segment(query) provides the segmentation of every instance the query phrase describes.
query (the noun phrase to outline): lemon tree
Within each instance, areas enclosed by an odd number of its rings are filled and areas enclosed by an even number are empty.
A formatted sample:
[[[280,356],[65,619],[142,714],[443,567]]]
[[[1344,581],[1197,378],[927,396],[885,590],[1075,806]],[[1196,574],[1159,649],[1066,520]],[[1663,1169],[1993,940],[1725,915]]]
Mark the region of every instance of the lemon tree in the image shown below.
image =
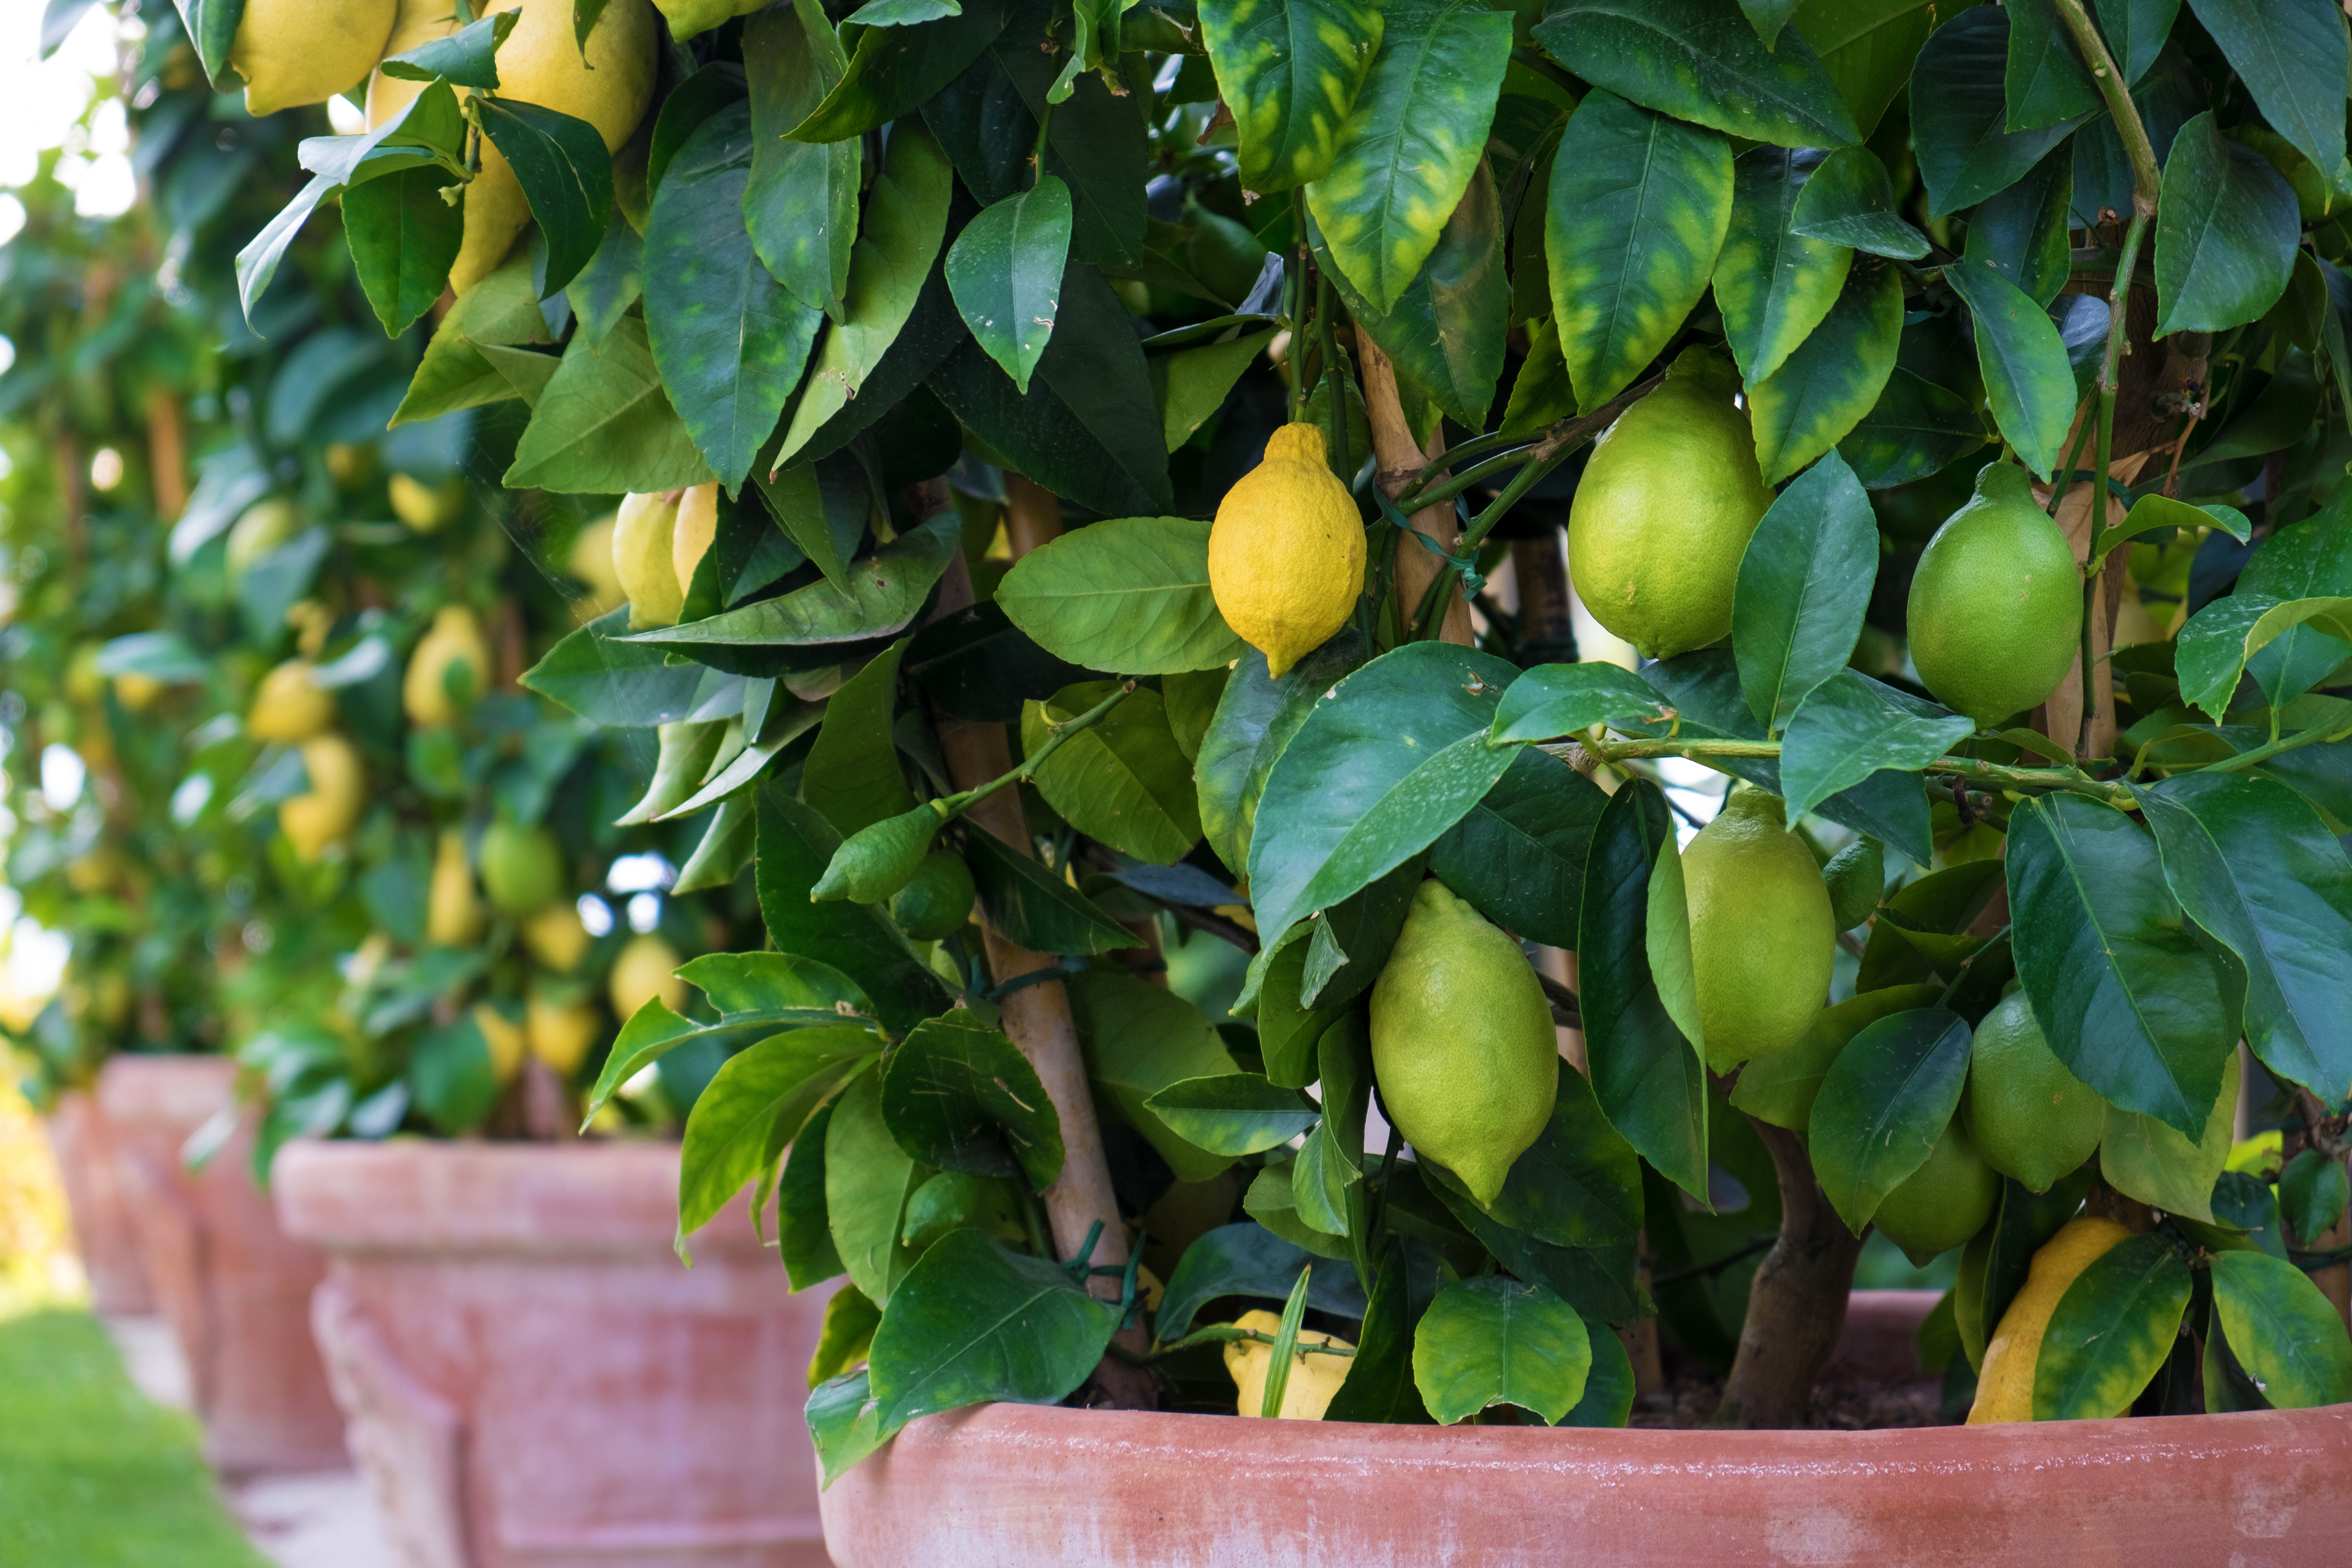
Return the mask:
[[[607,825],[653,826],[727,916],[614,968],[635,1004],[610,1043],[529,994],[597,1115],[698,1056],[711,1069],[682,1131],[681,1236],[750,1187],[797,1288],[840,1278],[808,1416],[829,1476],[924,1414],[996,1398],[1347,1419],[1622,1424],[1672,1363],[1723,1375],[1722,1422],[1798,1424],[1872,1235],[1951,1286],[1927,1339],[1953,1414],[2044,1418],[2301,1405],[2352,1399],[2342,1142],[2352,1081],[2352,496],[2345,22],[2328,1],[1925,7],[1901,0],[1555,0],[1539,9],[1267,0],[1132,7],[527,1],[387,29],[362,82],[286,70],[259,0],[185,0],[181,70],[284,104],[340,93],[367,111],[271,164],[281,207],[243,221],[224,332],[308,334],[324,299],[384,372],[363,445],[461,428],[449,465],[383,493],[448,564],[412,596],[406,760],[472,787],[482,908],[420,834],[451,931],[512,927],[543,966],[565,937],[534,914]],[[553,728],[643,768],[552,825],[503,796],[475,648],[503,658],[486,584],[525,566],[593,615],[530,644],[524,766]],[[294,496],[226,532],[222,568],[259,583],[300,538]],[[374,820],[316,767],[289,855]],[[334,642],[269,688],[268,733],[313,725]]]

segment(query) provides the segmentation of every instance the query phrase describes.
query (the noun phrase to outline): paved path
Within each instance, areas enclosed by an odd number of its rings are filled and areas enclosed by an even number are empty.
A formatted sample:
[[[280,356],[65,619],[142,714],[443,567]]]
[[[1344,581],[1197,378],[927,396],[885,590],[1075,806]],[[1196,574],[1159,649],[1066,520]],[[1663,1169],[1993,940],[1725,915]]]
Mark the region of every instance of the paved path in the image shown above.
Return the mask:
[[[405,1568],[387,1538],[375,1505],[363,1481],[352,1471],[340,1470],[260,1478],[225,1487],[229,1505],[257,1547],[282,1568]],[[169,1326],[161,1317],[137,1316],[103,1319],[133,1383],[155,1403],[185,1411],[191,1404],[189,1373]]]

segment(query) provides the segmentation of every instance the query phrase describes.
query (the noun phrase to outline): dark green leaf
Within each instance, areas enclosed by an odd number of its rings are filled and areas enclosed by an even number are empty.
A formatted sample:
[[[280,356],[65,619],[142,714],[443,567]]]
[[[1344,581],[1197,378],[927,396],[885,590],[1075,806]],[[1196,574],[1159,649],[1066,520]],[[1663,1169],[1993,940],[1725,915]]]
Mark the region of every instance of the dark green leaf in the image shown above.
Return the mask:
[[[866,134],[916,110],[968,67],[1004,29],[1008,11],[1002,0],[971,0],[961,15],[914,26],[867,28],[859,35],[845,75],[829,90],[818,108],[785,134],[793,141],[814,143],[834,142]]]
[[[1974,732],[1974,721],[1843,667],[1808,698],[1790,722],[1783,742],[1780,772],[1790,825],[1837,792],[1853,787],[1882,769],[1916,773]]]
[[[1412,1379],[1411,1357],[1413,1332],[1438,1285],[1438,1270],[1433,1255],[1409,1252],[1402,1239],[1391,1239],[1385,1258],[1377,1270],[1358,1347],[1345,1380],[1326,1411],[1324,1420],[1426,1424],[1430,1419]]]
[[[1824,69],[1852,113],[1864,138],[1873,135],[1885,113],[1907,82],[1916,52],[1937,25],[1952,15],[1937,0],[1801,0],[1794,17],[1797,27],[1820,54]]]
[[[2085,1268],[2063,1294],[2043,1334],[2035,1367],[2032,1405],[2035,1420],[2104,1418],[2124,1415],[2158,1371],[2171,1350],[2192,1291],[2192,1277],[2178,1243],[2159,1235],[2144,1232],[2119,1244]]]
[[[500,1086],[480,1026],[470,1014],[462,1014],[451,1022],[425,1029],[411,1047],[407,1078],[412,1104],[443,1133],[453,1136],[475,1131],[497,1103]]]
[[[477,99],[483,128],[513,168],[548,247],[544,273],[540,282],[541,299],[559,291],[589,262],[604,236],[613,205],[611,159],[599,132],[586,121],[521,100],[484,96]]]
[[[2293,142],[2326,183],[2338,184],[2346,155],[2346,85],[2348,49],[2339,8],[2322,0],[2190,0],[2190,8],[2221,47],[2273,129]]]
[[[2282,1260],[2256,1252],[2229,1251],[2212,1258],[2213,1304],[2228,1343],[2269,1405],[2280,1409],[2307,1408],[2352,1401],[2352,1345],[2333,1306],[2303,1271]]]
[[[1160,517],[1113,519],[1068,532],[1022,557],[1000,585],[995,599],[1013,623],[1049,653],[1074,665],[1134,675],[1161,675],[1227,666],[1245,650],[1219,613],[1209,586],[1207,563],[1209,523]]]
[[[998,605],[991,601],[932,620],[918,634],[904,662],[907,678],[949,716],[989,723],[1017,722],[1024,701],[1046,696],[1083,678],[1083,670],[1052,657],[1013,625]]]
[[[1057,877],[1046,871],[1033,857],[1008,847],[985,830],[973,826],[965,835],[963,849],[991,929],[1031,952],[1081,954],[1108,952],[1135,945],[1138,939]]]
[[[845,321],[853,249],[856,238],[863,142],[858,137],[815,144],[788,140],[785,133],[814,110],[845,73],[846,59],[821,8],[814,4],[759,10],[746,22],[743,43],[752,132],[751,174],[743,195],[743,221],[762,265],[793,298],[839,321]]]
[[[2180,0],[2095,0],[2095,14],[2101,29],[2127,85],[2135,85],[2152,66],[2170,33],[2180,5]]]
[[[2307,1245],[2313,1244],[2343,1221],[2352,1198],[2352,1184],[2341,1160],[2321,1153],[2317,1149],[2306,1147],[2286,1164],[2280,1175],[2277,1202],[2279,1210],[2294,1237]]]
[[[1078,261],[1102,265],[1139,263],[1143,258],[1149,217],[1144,188],[1155,169],[1143,121],[1131,98],[1116,97],[1097,74],[1080,79],[1066,97],[1052,109],[1045,172],[1066,182],[1075,198],[1071,253]],[[1044,39],[1027,43],[1008,31],[992,49],[998,66],[1017,89],[1033,121],[1046,114],[1056,78],[1055,56],[1044,51]],[[1024,163],[1034,147],[1034,131],[1021,148]]]
[[[1476,805],[1438,840],[1431,850],[1430,869],[1486,918],[1530,941],[1571,950],[1577,946],[1587,847],[1609,796],[1588,779],[1552,756],[1530,749],[1517,758]],[[1591,666],[1546,667],[1585,669]]]
[[[835,1102],[825,1131],[824,1205],[834,1246],[854,1286],[886,1309],[891,1293],[915,1260],[914,1252],[901,1244],[902,1221],[908,1197],[929,1174],[897,1147],[881,1110],[878,1070],[857,1075]]]
[[[1157,1319],[1156,1337],[1164,1343],[1181,1338],[1191,1330],[1201,1309],[1220,1298],[1242,1297],[1286,1302],[1310,1258],[1305,1250],[1273,1235],[1258,1224],[1244,1222],[1212,1229],[1193,1241],[1167,1280]],[[1354,1271],[1344,1262],[1324,1262],[1314,1267],[1307,1299],[1311,1308],[1348,1318],[1361,1318],[1367,1307]]]
[[[1361,662],[1366,651],[1353,631],[1345,629],[1324,646],[1304,657],[1278,680],[1268,679],[1265,656],[1255,649],[1245,650],[1226,685],[1195,760],[1195,777],[1205,837],[1226,866],[1246,866],[1259,798],[1267,775],[1322,692]]]
[[[463,213],[442,200],[439,193],[449,178],[436,164],[402,170],[347,191],[341,204],[346,235],[351,244],[354,268],[372,305],[389,335],[397,336],[430,308],[446,288],[449,268],[463,241]]]
[[[1638,676],[1617,666],[1595,661],[1574,664],[1543,664],[1527,672],[1507,689],[1496,711],[1492,738],[1498,743],[1541,741],[1578,735],[1596,724],[1620,724],[1636,716],[1662,722],[1665,702],[1656,690]]]
[[[1503,689],[1519,672],[1482,652],[1424,642],[1401,647],[1345,678],[1318,700],[1268,774],[1258,815],[1267,831],[1255,835],[1248,861],[1259,928],[1274,932],[1348,896],[1427,847],[1469,811],[1507,768],[1514,752],[1486,744],[1486,733]]]
[[[1009,375],[1023,396],[1052,332],[1069,249],[1072,212],[1067,185],[1047,174],[1029,189],[992,205],[967,225],[947,256],[946,277],[965,321],[975,340]]]
[[[1581,1396],[1593,1355],[1585,1325],[1573,1308],[1543,1286],[1491,1275],[1442,1287],[1414,1332],[1413,1379],[1433,1418],[1449,1426],[1494,1405],[1517,1405],[1551,1426],[1566,1415]]]
[[[664,391],[642,321],[625,317],[600,343],[576,333],[517,446],[514,462],[500,481],[509,489],[537,488],[572,493],[653,492],[709,482],[714,478]]]
[[[1742,693],[1751,713],[1772,734],[1786,727],[1811,692],[1844,668],[1861,627],[1879,556],[1877,525],[1867,497],[1843,460],[1832,452],[1777,497],[1756,527],[1740,563],[1734,609],[1733,639]],[[1865,768],[1844,784],[1858,782],[1872,770]]]
[[[1180,1080],[1150,1095],[1143,1103],[1184,1140],[1214,1154],[1231,1157],[1256,1153],[1288,1142],[1315,1123],[1321,1114],[1318,1106],[1297,1090],[1283,1088],[1256,1074],[1241,1073]]]
[[[880,909],[854,905],[817,906],[809,896],[841,842],[837,834],[812,809],[772,790],[761,790],[759,801],[757,890],[770,937],[780,951],[814,959],[842,972],[871,998],[883,1025],[896,1032],[941,1010],[948,1003],[944,988],[917,957]]]
[[[1826,317],[1841,294],[1852,256],[1845,245],[1796,235],[1790,218],[1820,153],[1766,145],[1748,150],[1735,161],[1735,192],[1731,218],[1716,269],[1713,286],[1727,341],[1750,388],[1771,375]]]
[[[679,1165],[677,1246],[683,1257],[686,1237],[709,1222],[797,1134],[812,1111],[880,1050],[884,1042],[872,1029],[842,1025],[794,1030],[770,1037],[729,1058],[698,1099],[687,1122]]]
[[[758,601],[700,621],[638,634],[632,640],[640,644],[675,649],[735,647],[806,647],[865,641],[895,635],[907,628],[928,599],[960,542],[958,519],[951,511],[907,531],[855,564],[846,592],[821,581],[772,599]]]
[[[1969,260],[1988,265],[2046,310],[2066,283],[2071,267],[2069,227],[2073,192],[2073,169],[2070,153],[2063,148],[2048,155],[2025,176],[1981,204],[1969,221],[1965,254]],[[2105,318],[2101,315],[2096,340],[2105,344]]]
[[[2010,21],[2004,82],[2007,107],[2005,129],[2014,132],[2042,129],[2090,117],[2101,110],[2104,103],[2071,37],[2056,14],[2053,0],[2010,0],[2005,6]]]
[[[1930,216],[1941,216],[1978,204],[2024,175],[2083,121],[2074,119],[2014,133],[2008,132],[2004,86],[2011,26],[2007,12],[1998,6],[1967,8],[1936,31],[1919,53],[1912,75],[1914,136],[1920,174],[1928,194]]]
[[[515,396],[511,384],[481,353],[481,345],[544,344],[553,341],[534,294],[528,258],[519,258],[483,279],[457,301],[437,326],[391,425],[399,426]]]
[[[1514,1162],[1498,1198],[1486,1208],[1494,1218],[1540,1241],[1563,1247],[1597,1248],[1634,1242],[1643,1226],[1643,1205],[1639,1158],[1633,1148],[1610,1124],[1584,1075],[1562,1062],[1553,1115],[1536,1141]]]
[[[385,77],[425,83],[439,78],[455,86],[494,91],[500,86],[494,56],[520,18],[520,11],[504,11],[486,16],[456,31],[383,60],[378,68]]]
[[[1176,1134],[1145,1102],[1154,1092],[1182,1080],[1238,1073],[1241,1069],[1198,1007],[1165,988],[1122,973],[1095,972],[1071,976],[1067,985],[1073,1014],[1097,1100],[1118,1114],[1147,1140],[1182,1181],[1202,1182],[1220,1174],[1232,1161],[1205,1152]],[[1278,1300],[1287,1293],[1288,1280],[1274,1293]]]
[[[2312,805],[2282,783],[2240,773],[2189,773],[2139,795],[2171,890],[2198,926],[2231,949],[2246,969],[2245,1040],[2272,1071],[2313,1089],[2332,1103],[2352,1093],[2352,863]]]
[[[1849,147],[1829,153],[1810,172],[1789,216],[1791,234],[1891,258],[1917,261],[1928,253],[1927,239],[1898,215],[1890,177],[1877,155],[1865,147]]]
[[[580,333],[599,343],[643,294],[643,241],[616,209],[610,218],[604,239],[589,266],[569,286],[565,294],[580,322]],[[478,283],[468,297],[482,287]]]
[[[1838,448],[1867,489],[1883,489],[1927,477],[1985,444],[1989,435],[1977,405],[1981,384],[1970,353],[1958,341],[1956,315],[1906,323],[1894,370],[1877,401]]]
[[[698,665],[667,665],[662,650],[625,641],[629,611],[625,605],[567,635],[520,679],[522,685],[593,722],[619,728],[642,728],[682,721],[692,709],[703,672]]]
[[[1064,1148],[1058,1116],[1034,1068],[1003,1033],[982,1024],[975,1015],[960,1008],[921,1023],[893,1050],[883,1068],[881,1100],[884,1117],[901,1149],[921,1164],[939,1170],[1025,1180],[1041,1193],[1062,1170]]]
[[[1169,725],[1164,701],[1158,692],[1141,688],[1092,726],[1071,736],[1033,775],[1045,801],[1082,833],[1146,864],[1169,865],[1180,859],[1202,836],[1191,767]],[[1023,720],[1024,750],[1034,753],[1049,740],[1049,727],[1074,719],[1118,689],[1114,682],[1089,682],[1068,688],[1047,701],[1028,703]]]
[[[902,638],[871,661],[826,701],[824,721],[803,770],[801,798],[817,808],[838,832],[850,837],[885,818],[913,809],[916,804],[899,765],[892,738],[898,669],[908,639]]]
[[[2075,405],[2074,374],[2056,326],[2032,299],[1988,265],[1966,260],[1945,268],[1944,278],[1969,307],[1987,397],[2000,429],[2021,458],[2037,474],[2047,475],[2056,467]]]
[[[1826,1008],[1795,1044],[1745,1064],[1729,1097],[1732,1107],[1764,1121],[1800,1132],[1807,1131],[1823,1078],[1843,1049],[1863,1028],[1895,1014],[1933,1006],[1941,994],[1942,987],[1919,984],[1868,991]]]
[[[887,1305],[874,1341],[870,1363],[882,1431],[892,1431],[920,1415],[990,1400],[1052,1405],[1068,1394],[1094,1370],[1119,1323],[1118,1307],[1088,1295],[1057,1263],[1013,1253],[978,1230],[962,1228],[936,1242],[907,1275]]]
[[[2116,1107],[2149,1114],[2191,1138],[2202,1133],[2236,1030],[2215,963],[2200,945],[2165,883],[2154,839],[2130,817],[2074,795],[2054,795],[2021,802],[2012,815],[2006,862],[2020,975],[2051,1049],[2074,1075]]]
[[[1971,1033],[1966,1019],[1941,1007],[1928,1006],[1894,1014],[1865,1025],[1840,1051],[1821,1081],[1808,1121],[1808,1147],[1823,1192],[1851,1230],[1859,1236],[1886,1195],[1924,1163],[1949,1122],[1966,1080]]]
[[[1308,205],[1340,271],[1382,315],[1392,310],[1421,270],[1480,164],[1509,51],[1510,17],[1474,0],[1402,0],[1387,7],[1381,47],[1346,121],[1332,165],[1308,186]]]
[[[1546,213],[1546,247],[1555,321],[1572,384],[1583,409],[1594,409],[1623,390],[1666,347],[1708,286],[1734,206],[1734,167],[1729,147],[1720,136],[1650,112],[1605,91],[1589,93],[1570,120],[1553,161]]]
[[[797,1293],[845,1272],[831,1235],[825,1200],[825,1147],[833,1109],[829,1102],[813,1113],[791,1145],[783,1164],[777,1194],[778,1245],[791,1289]]]
[[[2160,307],[2157,331],[2217,331],[2249,323],[2265,314],[2283,294],[2292,270],[2301,227],[2294,191],[2259,153],[2221,134],[2210,110],[2182,126],[2165,167],[2163,193],[2155,230],[2155,268]],[[2339,160],[2343,142],[2340,111],[2336,132]],[[2340,41],[2341,22],[2328,25]]]
[[[1579,1002],[1595,1093],[1611,1123],[1659,1171],[1704,1202],[1707,1192],[1706,1086],[1699,1051],[1669,1016],[1650,963],[1645,939],[1650,881],[1662,850],[1674,843],[1672,819],[1661,791],[1644,780],[1622,787],[1605,806],[1590,843],[1581,904]]]
[[[1838,148],[1862,140],[1854,121],[1811,46],[1796,32],[1785,32],[1769,50],[1734,7],[1699,0],[1567,0],[1552,5],[1534,32],[1538,41],[1580,79],[1647,108],[1741,137],[1784,146]]]
[[[1344,0],[1210,0],[1200,11],[1201,33],[1224,102],[1234,110],[1240,178],[1244,188],[1262,193],[1278,192],[1321,178],[1339,154],[1342,127],[1383,41],[1381,9]]]

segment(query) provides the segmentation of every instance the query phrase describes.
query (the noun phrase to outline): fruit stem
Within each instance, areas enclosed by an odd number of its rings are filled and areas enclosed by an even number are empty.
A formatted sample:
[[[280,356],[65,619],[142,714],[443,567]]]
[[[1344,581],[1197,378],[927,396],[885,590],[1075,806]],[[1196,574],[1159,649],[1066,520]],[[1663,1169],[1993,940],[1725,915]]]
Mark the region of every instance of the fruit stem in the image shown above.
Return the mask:
[[[1044,762],[1072,737],[1101,721],[1137,689],[1137,683],[1129,679],[1091,709],[1073,718],[1057,723],[1048,723],[1048,738],[1017,765],[995,779],[975,787],[933,802],[934,809],[941,809],[943,821],[950,821],[1009,784],[1027,780]]]
[[[2135,215],[2142,217],[2154,215],[2160,190],[2159,163],[2127,84],[2085,8],[2083,0],[2053,0],[2054,7],[2069,31],[2115,121],[2133,171]],[[2117,268],[2118,279],[2128,279],[2134,247],[2127,242],[2123,262]],[[2112,378],[2113,359],[2107,370]]]
[[[2025,768],[1948,755],[1927,763],[1923,772],[2008,789],[2074,792],[2123,810],[2137,809],[2137,801],[2125,784],[2094,780],[2075,767]],[[1621,740],[1603,743],[1583,738],[1544,745],[1538,748],[1568,761],[1572,748],[1605,763],[1672,756],[1707,763],[1713,758],[1743,758],[1777,761],[1783,752],[1780,742],[1727,739]],[[2255,752],[2217,766],[2242,766],[2260,758]],[[2315,731],[2309,739],[2324,738]]]
[[[2011,923],[2005,922],[1966,959],[1959,963],[1954,976],[1936,1005],[1940,1007],[1948,1007],[1967,978],[1976,962],[1993,948],[2011,930]]]
[[[1527,483],[1529,488],[1568,457],[1606,430],[1627,408],[1656,388],[1664,380],[1663,373],[1634,386],[1591,414],[1555,422],[1532,444],[1489,463],[1482,462],[1448,479],[1433,482],[1433,471],[1462,463],[1468,457],[1517,446],[1522,438],[1498,431],[1474,439],[1446,452],[1442,461],[1430,463],[1393,500],[1399,511],[1408,513],[1459,495],[1496,467],[1517,462],[1536,470]],[[1477,531],[1480,539],[1501,517],[1502,496],[1480,516],[1486,526]],[[1525,490],[1505,493],[1514,505]]]

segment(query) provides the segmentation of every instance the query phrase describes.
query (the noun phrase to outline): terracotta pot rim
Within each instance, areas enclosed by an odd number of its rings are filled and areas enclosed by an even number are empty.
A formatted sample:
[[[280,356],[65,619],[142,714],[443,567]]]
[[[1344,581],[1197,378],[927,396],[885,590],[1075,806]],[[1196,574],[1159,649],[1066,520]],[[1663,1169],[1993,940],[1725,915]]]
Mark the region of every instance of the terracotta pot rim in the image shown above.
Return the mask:
[[[488,1258],[670,1255],[675,1242],[679,1145],[671,1142],[604,1142],[564,1143],[447,1142],[418,1137],[376,1142],[303,1141],[281,1149],[272,1171],[272,1190],[287,1232],[337,1255],[423,1254]],[[689,1239],[690,1253],[773,1256],[753,1234],[739,1209],[732,1207]]]

